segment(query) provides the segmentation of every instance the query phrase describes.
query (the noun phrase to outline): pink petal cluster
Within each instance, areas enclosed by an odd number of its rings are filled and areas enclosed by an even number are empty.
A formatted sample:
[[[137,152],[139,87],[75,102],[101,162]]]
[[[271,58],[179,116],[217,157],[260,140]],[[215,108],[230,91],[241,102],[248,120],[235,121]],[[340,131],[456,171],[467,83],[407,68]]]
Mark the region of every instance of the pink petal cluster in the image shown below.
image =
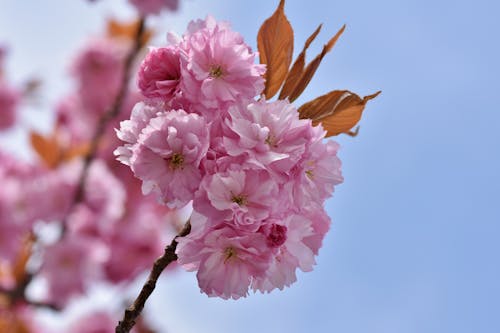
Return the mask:
[[[125,144],[114,152],[119,160],[130,167],[136,177],[142,181],[144,193],[154,193],[160,203],[173,207],[180,207],[192,201],[191,234],[178,240],[178,262],[189,270],[196,271],[200,289],[210,296],[235,299],[247,295],[249,289],[268,293],[275,288],[282,289],[296,281],[296,270],[308,271],[312,269],[324,236],[331,222],[324,210],[324,201],[333,194],[334,186],[342,182],[341,163],[337,156],[338,145],[333,142],[323,142],[326,133],[321,126],[313,127],[311,121],[299,119],[298,110],[287,101],[254,100],[263,90],[263,66],[254,64],[255,56],[240,36],[224,24],[209,17],[204,21],[191,22],[186,34],[170,46],[151,50],[141,66],[138,84],[146,100],[137,104],[130,119],[122,122],[117,134]]]
[[[72,65],[72,73],[77,81],[79,94],[81,98],[82,105],[91,112],[99,114],[106,112],[113,102],[118,92],[123,76],[123,62],[127,49],[121,42],[113,39],[96,39],[90,41],[78,54]]]

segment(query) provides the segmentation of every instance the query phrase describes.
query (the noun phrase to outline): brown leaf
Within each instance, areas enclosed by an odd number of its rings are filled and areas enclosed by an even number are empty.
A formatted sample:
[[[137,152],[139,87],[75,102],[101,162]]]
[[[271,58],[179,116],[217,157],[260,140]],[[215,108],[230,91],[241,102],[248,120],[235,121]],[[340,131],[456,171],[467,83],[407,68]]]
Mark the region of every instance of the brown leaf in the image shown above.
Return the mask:
[[[361,118],[362,113],[367,102],[380,94],[380,91],[368,96],[361,98],[357,95],[347,90],[341,91],[333,91],[327,94],[321,96],[303,105],[299,109],[300,117],[312,119],[313,125],[321,124],[327,132],[327,137],[344,133],[354,136],[357,135],[357,130],[351,131],[352,128],[358,123]]]
[[[306,51],[312,42],[316,37],[319,33],[322,27],[322,24],[320,24],[310,37],[307,39],[305,44],[301,52],[295,61],[287,75],[286,79],[279,96],[279,99],[284,99],[289,96],[290,92],[294,89],[303,73],[305,65],[305,61]]]
[[[344,31],[346,26],[344,24],[342,27],[324,46],[321,53],[319,54],[308,64],[293,90],[289,95],[290,102],[292,102],[298,98],[302,93],[305,89],[311,80],[320,64],[325,55],[331,50],[337,41]]]
[[[30,141],[32,146],[42,161],[50,168],[55,168],[59,163],[62,157],[61,153],[57,139],[54,135],[47,137],[42,136],[42,135],[32,131],[30,133]]]
[[[44,136],[32,131],[30,133],[30,140],[32,146],[40,158],[48,168],[52,169],[57,167],[62,163],[69,161],[75,158],[85,156],[89,150],[89,144],[85,143],[68,147],[58,139],[57,131],[49,136]]]
[[[268,99],[274,96],[279,90],[287,75],[292,60],[293,50],[293,30],[284,12],[284,7],[285,1],[281,0],[279,5],[275,12],[263,23],[258,32],[257,41],[258,48],[260,55],[260,62],[267,65],[265,77],[266,81],[265,85],[264,94]]]
[[[132,41],[135,39],[139,25],[139,20],[134,20],[130,22],[123,22],[110,18],[107,22],[107,35],[112,38],[119,38]],[[143,34],[141,42],[142,46],[146,45],[153,35],[153,30],[147,29]]]

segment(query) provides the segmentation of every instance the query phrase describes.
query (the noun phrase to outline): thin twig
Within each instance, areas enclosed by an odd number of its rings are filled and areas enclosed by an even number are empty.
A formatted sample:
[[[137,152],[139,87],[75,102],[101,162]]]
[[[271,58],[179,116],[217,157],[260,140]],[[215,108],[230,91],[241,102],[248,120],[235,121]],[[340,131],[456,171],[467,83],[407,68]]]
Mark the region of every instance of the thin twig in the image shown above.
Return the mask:
[[[117,117],[121,110],[124,103],[132,73],[132,67],[134,60],[142,47],[143,37],[145,30],[145,19],[143,16],[139,21],[135,37],[133,46],[126,58],[124,64],[123,79],[121,83],[120,89],[116,96],[112,105],[102,116],[99,121],[91,141],[89,151],[85,157],[83,163],[83,167],[74,197],[69,208],[66,216],[62,221],[62,231],[61,235],[65,234],[67,227],[67,219],[73,208],[84,200],[85,186],[88,176],[90,164],[95,159],[98,149],[99,144],[105,132],[107,126],[111,120]]]
[[[131,306],[125,310],[123,318],[118,324],[115,329],[115,333],[128,333],[135,324],[135,321],[142,311],[147,300],[154,290],[159,277],[165,268],[171,263],[177,260],[176,250],[177,244],[177,237],[183,237],[189,234],[191,227],[189,220],[179,233],[165,249],[163,255],[155,261],[147,280],[143,286],[139,294]]]

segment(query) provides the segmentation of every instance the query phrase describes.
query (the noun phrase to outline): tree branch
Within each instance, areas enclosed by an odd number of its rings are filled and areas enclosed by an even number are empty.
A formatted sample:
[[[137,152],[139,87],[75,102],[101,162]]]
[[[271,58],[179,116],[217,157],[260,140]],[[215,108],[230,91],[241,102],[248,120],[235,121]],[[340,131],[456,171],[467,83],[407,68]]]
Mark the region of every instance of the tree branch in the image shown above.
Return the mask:
[[[191,227],[189,220],[179,233],[165,249],[163,255],[155,261],[147,280],[143,286],[139,294],[131,306],[125,310],[123,318],[118,324],[115,329],[115,333],[128,333],[135,324],[135,321],[142,311],[147,300],[154,290],[159,277],[165,268],[171,263],[177,260],[176,250],[178,237],[183,237],[189,234]]]

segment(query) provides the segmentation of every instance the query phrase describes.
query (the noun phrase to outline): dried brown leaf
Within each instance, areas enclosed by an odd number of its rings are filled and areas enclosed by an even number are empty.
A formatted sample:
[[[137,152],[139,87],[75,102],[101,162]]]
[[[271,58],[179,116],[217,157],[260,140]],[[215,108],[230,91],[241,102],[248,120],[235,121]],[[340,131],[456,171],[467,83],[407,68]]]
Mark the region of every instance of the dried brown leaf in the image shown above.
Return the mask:
[[[322,27],[321,23],[316,30],[311,35],[307,40],[301,52],[295,61],[287,76],[284,84],[279,95],[279,99],[284,99],[289,96],[291,92],[297,84],[304,71],[305,63],[306,51],[310,45],[314,40],[319,33]]]
[[[134,20],[130,22],[123,22],[110,18],[107,22],[107,35],[112,38],[116,38],[128,40],[132,41],[136,38],[137,32],[138,27],[139,29],[140,20]],[[153,30],[147,28],[142,36],[141,44],[142,46],[146,45],[153,35]]]
[[[368,96],[361,98],[357,95],[347,90],[341,91],[333,91],[327,94],[321,96],[303,105],[299,109],[300,117],[312,119],[313,125],[321,123],[323,127],[327,132],[327,137],[336,135],[343,133],[353,136],[357,135],[357,129],[354,131],[350,130],[360,121],[366,103],[380,94],[380,91]]]
[[[284,12],[284,7],[285,1],[281,0],[279,5],[275,12],[262,25],[259,30],[257,38],[257,44],[260,55],[260,62],[267,65],[265,77],[266,81],[265,85],[264,94],[268,99],[272,97],[278,92],[286,77],[292,60],[293,50],[293,29]]]
[[[61,158],[61,153],[58,142],[56,137],[54,136],[45,137],[38,133],[31,131],[30,134],[30,140],[31,144],[35,151],[48,168],[54,168],[58,165]]]
[[[58,140],[57,130],[55,133],[48,136],[44,136],[38,133],[31,131],[30,134],[30,142],[35,151],[47,167],[52,169],[58,167],[61,163],[66,162],[78,157],[85,156],[89,150],[89,144],[85,143],[68,147]]]
[[[341,29],[325,44],[320,54],[319,54],[308,64],[293,90],[289,95],[290,102],[292,102],[298,98],[302,93],[305,89],[311,80],[320,64],[325,55],[331,50],[337,41],[344,31],[346,26],[344,24]]]

